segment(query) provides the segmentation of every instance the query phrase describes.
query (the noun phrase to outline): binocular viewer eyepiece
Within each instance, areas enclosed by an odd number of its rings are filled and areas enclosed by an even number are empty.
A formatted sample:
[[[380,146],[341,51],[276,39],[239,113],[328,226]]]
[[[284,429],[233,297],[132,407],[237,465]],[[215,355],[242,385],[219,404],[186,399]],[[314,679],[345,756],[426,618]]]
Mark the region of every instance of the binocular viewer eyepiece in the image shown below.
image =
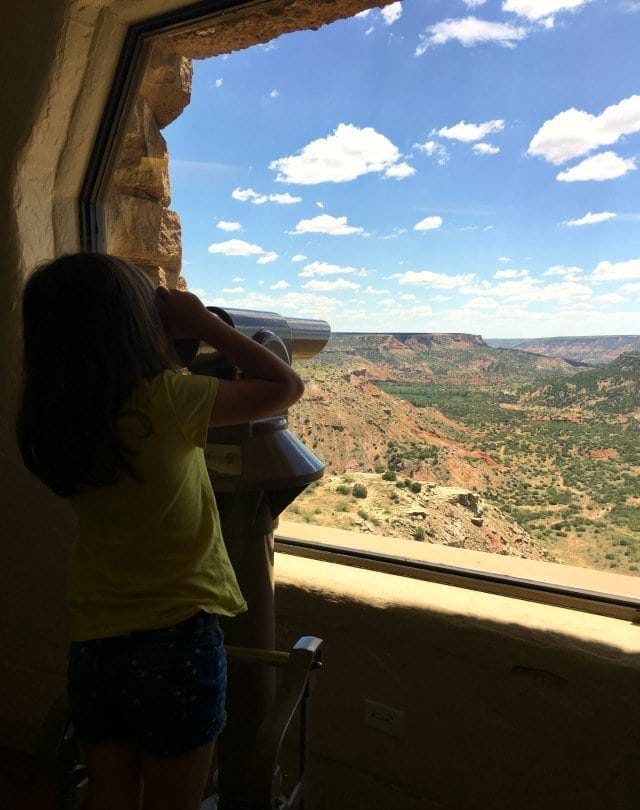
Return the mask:
[[[299,318],[286,318],[274,312],[239,309],[230,309],[211,306],[206,308],[246,336],[259,342],[289,364],[296,360],[310,359],[320,353],[330,339],[331,331],[329,324],[323,320]],[[198,350],[192,351],[192,359],[186,364],[192,373],[223,377],[228,377],[233,370],[233,366],[222,354],[212,347],[201,345]]]

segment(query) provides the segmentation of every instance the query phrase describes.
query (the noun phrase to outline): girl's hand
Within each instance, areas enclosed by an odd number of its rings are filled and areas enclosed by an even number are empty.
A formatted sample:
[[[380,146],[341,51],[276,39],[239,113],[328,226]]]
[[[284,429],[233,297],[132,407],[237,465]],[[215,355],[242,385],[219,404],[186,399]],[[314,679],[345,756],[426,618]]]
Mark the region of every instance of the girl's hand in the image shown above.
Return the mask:
[[[190,292],[175,290],[169,290],[164,287],[156,287],[156,294],[158,309],[169,339],[178,340],[190,338],[198,339],[202,330],[203,319],[212,317],[211,315],[197,296]]]

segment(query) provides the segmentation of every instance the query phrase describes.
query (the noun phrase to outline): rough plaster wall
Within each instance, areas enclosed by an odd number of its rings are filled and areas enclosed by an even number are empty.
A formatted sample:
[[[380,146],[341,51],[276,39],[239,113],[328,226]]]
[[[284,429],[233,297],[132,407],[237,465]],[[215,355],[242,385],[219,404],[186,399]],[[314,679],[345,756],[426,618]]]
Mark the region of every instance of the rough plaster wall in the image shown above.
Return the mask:
[[[312,697],[312,810],[446,810],[636,810],[640,791],[640,704],[638,697],[640,640],[636,627],[628,622],[541,605],[276,553],[276,610],[279,647],[286,649],[300,636],[310,634],[324,639],[323,662]],[[364,725],[365,698],[404,712],[403,732],[396,737]]]

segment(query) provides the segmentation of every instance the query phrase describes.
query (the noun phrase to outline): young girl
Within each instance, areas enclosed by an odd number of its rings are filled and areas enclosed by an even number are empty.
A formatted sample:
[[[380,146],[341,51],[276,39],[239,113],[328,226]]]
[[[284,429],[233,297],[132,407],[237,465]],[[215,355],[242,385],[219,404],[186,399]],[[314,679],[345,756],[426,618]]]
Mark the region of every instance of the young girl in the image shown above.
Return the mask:
[[[156,289],[137,266],[106,254],[68,254],[36,270],[27,282],[23,298],[25,388],[18,423],[18,440],[27,467],[58,495],[68,499],[77,514],[79,531],[69,564],[69,596],[72,630],[69,664],[69,696],[75,730],[84,743],[90,785],[89,810],[198,810],[211,763],[215,740],[225,721],[226,660],[217,615],[232,616],[247,609],[223,544],[215,500],[203,458],[207,427],[241,423],[281,412],[302,396],[303,383],[287,364],[207,311],[193,293]],[[231,381],[177,373],[171,340],[190,337],[205,341],[229,357],[244,373],[244,379]]]

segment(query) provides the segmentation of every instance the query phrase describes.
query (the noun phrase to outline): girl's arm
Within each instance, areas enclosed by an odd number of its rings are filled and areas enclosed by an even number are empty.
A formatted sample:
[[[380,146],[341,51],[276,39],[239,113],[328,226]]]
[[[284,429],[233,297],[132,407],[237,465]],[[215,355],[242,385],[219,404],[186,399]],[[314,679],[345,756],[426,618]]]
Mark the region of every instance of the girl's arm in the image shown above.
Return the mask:
[[[212,411],[209,423],[211,427],[238,424],[280,413],[301,398],[304,388],[303,382],[290,366],[265,347],[238,332],[205,308],[201,301],[193,294],[181,291],[158,288],[161,310],[170,327],[169,336],[174,339],[185,337],[197,338],[209,344],[227,356],[249,379],[228,381],[220,380],[218,393]]]

